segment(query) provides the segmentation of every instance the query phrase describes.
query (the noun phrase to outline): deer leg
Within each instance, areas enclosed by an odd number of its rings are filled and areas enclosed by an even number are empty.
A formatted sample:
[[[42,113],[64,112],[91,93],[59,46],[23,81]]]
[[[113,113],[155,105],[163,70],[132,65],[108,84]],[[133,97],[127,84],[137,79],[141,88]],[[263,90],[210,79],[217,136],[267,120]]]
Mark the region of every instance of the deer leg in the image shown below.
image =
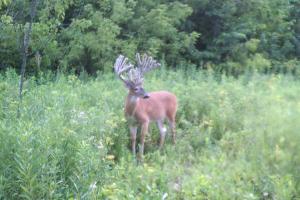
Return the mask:
[[[173,144],[176,144],[176,137],[175,124],[175,120],[170,120],[169,123],[170,128],[172,135]]]
[[[136,126],[130,126],[131,141],[132,148],[132,152],[135,157],[136,154],[136,142],[137,128]]]
[[[160,138],[159,149],[161,150],[163,146],[165,139],[166,133],[166,129],[163,124],[163,121],[162,120],[158,120],[157,123],[158,129],[159,127],[160,134]]]
[[[145,137],[147,134],[149,122],[147,122],[149,121],[145,122],[142,124],[141,131],[141,136],[140,141],[141,145],[140,143],[139,154],[141,161],[144,153],[144,145]]]

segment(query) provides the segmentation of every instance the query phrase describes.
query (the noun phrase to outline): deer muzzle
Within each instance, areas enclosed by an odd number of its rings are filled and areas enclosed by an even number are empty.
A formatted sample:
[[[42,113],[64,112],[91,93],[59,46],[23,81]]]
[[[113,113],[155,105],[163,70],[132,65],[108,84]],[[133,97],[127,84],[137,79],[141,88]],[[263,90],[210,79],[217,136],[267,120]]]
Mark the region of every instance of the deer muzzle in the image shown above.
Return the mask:
[[[147,93],[145,93],[143,97],[145,99],[150,98],[149,94]]]

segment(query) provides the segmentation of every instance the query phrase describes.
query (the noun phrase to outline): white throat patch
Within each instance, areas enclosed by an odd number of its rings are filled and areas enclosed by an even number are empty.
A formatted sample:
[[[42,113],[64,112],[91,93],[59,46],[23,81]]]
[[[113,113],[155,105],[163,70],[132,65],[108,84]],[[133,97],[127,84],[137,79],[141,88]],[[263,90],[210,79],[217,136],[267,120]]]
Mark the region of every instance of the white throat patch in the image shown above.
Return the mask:
[[[130,103],[136,103],[137,102],[139,98],[135,96],[131,96],[130,101]]]

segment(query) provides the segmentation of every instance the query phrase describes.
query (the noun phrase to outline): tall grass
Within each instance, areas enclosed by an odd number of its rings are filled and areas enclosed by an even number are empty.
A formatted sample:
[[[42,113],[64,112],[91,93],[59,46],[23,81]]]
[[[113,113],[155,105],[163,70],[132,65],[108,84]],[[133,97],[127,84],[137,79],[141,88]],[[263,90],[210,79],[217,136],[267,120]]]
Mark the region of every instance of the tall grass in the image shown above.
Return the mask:
[[[169,136],[162,152],[157,151],[158,128],[151,126],[150,133],[147,137],[145,160],[143,165],[137,165],[131,155],[129,147],[129,133],[123,113],[123,106],[126,92],[121,83],[111,75],[99,75],[97,79],[82,80],[74,75],[44,76],[38,80],[30,77],[25,83],[25,88],[20,119],[17,115],[18,102],[17,93],[18,76],[10,70],[0,78],[0,199],[187,199],[293,199],[300,198],[300,100],[300,83],[291,77],[281,76],[246,75],[237,79],[209,74],[191,70],[186,72],[181,71],[173,72],[161,70],[148,76],[145,85],[147,91],[164,89],[174,92],[179,100],[179,108],[177,118],[177,126],[178,142],[175,146],[171,145]]]

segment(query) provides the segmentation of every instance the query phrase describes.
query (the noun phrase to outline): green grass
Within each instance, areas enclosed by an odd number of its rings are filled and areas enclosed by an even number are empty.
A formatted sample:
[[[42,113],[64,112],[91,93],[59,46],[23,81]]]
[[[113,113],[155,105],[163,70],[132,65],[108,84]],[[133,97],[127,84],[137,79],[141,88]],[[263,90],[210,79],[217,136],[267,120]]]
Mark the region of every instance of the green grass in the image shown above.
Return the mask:
[[[180,71],[174,72],[161,70],[148,75],[145,85],[147,91],[164,89],[175,93],[179,100],[179,108],[177,118],[177,144],[173,147],[169,134],[162,152],[157,151],[158,129],[151,125],[150,133],[147,137],[145,159],[143,165],[137,165],[131,155],[129,145],[129,132],[123,113],[123,108],[126,91],[122,84],[111,75],[99,75],[97,79],[81,80],[73,75],[55,77],[44,75],[38,82],[32,78],[26,81],[21,113],[21,117],[17,118],[18,100],[17,96],[18,76],[10,71],[0,77],[0,199],[161,199],[167,195],[167,199],[293,199],[300,198],[300,82],[291,77],[281,76],[246,75],[237,79],[193,71],[187,72]]]

